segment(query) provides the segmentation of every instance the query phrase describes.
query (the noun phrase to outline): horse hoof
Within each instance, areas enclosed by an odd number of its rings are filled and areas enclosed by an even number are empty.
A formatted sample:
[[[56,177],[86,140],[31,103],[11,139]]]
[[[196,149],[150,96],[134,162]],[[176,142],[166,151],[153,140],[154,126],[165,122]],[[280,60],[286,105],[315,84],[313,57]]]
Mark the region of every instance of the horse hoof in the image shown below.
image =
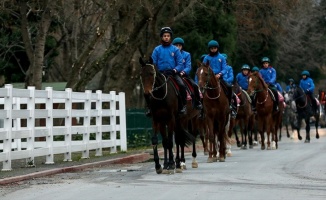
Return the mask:
[[[249,149],[253,149],[253,145],[249,145]]]
[[[186,164],[183,162],[181,162],[181,168],[182,170],[186,170],[187,168],[186,169]]]
[[[165,169],[163,169],[162,172],[162,174],[169,174],[169,170]]]
[[[267,147],[267,150],[271,150],[272,148],[271,147]]]
[[[168,172],[168,174],[174,174],[175,172],[175,170],[173,169],[169,169]],[[182,170],[181,171],[182,173]]]
[[[156,173],[159,174],[161,174],[163,170],[161,166],[159,169],[156,169]]]
[[[211,158],[213,159],[213,162],[217,162],[218,160],[218,158],[216,157]]]
[[[303,140],[302,139],[301,135],[300,137],[298,137],[299,140]]]
[[[261,150],[265,150],[265,146],[263,146],[262,145]]]
[[[272,150],[276,150],[277,148],[276,147],[272,147]]]
[[[184,171],[180,168],[176,168],[175,171],[175,173],[182,173]],[[170,171],[170,170],[169,169],[169,171]]]
[[[198,168],[198,163],[197,162],[193,162],[192,164],[192,168]]]
[[[310,143],[310,140],[305,140],[305,143]]]
[[[207,161],[207,163],[213,163],[213,158],[208,158]]]
[[[225,162],[225,158],[219,158],[219,162]]]
[[[232,153],[230,152],[228,152],[227,155],[227,157],[232,157]]]
[[[256,141],[254,141],[253,144],[253,146],[258,146],[258,142]]]
[[[247,146],[243,145],[242,144],[241,149],[246,150],[247,148]]]
[[[237,147],[241,147],[241,146],[240,142],[238,145],[237,143]]]
[[[206,151],[205,150],[204,155],[208,155],[208,152]]]

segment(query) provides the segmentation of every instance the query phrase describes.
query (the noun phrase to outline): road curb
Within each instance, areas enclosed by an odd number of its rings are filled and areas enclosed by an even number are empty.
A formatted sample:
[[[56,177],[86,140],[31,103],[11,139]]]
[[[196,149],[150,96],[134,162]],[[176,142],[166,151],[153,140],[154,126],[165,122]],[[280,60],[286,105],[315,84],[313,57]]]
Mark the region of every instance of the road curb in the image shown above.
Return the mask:
[[[28,174],[14,177],[5,178],[1,180],[0,181],[0,185],[5,185],[17,182],[41,177],[48,176],[61,173],[74,172],[83,170],[87,168],[101,167],[102,166],[113,164],[130,164],[144,162],[150,159],[151,157],[152,156],[148,153],[139,153],[141,154],[136,154],[120,158],[110,159],[109,160],[90,163],[79,165],[73,166],[54,169],[38,172]]]

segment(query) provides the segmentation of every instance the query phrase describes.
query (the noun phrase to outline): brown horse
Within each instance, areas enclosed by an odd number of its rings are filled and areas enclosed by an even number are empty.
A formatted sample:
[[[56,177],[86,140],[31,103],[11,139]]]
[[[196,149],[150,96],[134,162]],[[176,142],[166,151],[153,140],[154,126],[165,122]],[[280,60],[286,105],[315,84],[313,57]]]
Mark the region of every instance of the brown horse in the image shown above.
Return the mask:
[[[247,90],[249,95],[256,95],[256,100],[255,104],[256,104],[257,113],[258,131],[261,136],[261,149],[264,150],[265,148],[265,140],[264,133],[267,132],[267,149],[278,149],[278,142],[277,131],[282,118],[283,106],[283,102],[279,102],[279,111],[273,111],[273,104],[272,93],[270,92],[268,87],[258,72],[255,72],[249,75],[249,85]],[[271,144],[270,138],[273,142],[272,148]],[[275,141],[275,147],[273,146]],[[271,139],[270,135],[272,136]]]
[[[152,142],[154,154],[155,169],[158,174],[163,173],[174,173],[174,168],[181,169],[181,160],[178,155],[179,151],[179,147],[181,147],[181,154],[183,154],[185,145],[192,144],[194,138],[191,134],[187,132],[188,124],[184,123],[187,119],[179,117],[178,110],[178,94],[174,86],[174,83],[172,77],[166,76],[159,72],[156,66],[153,65],[153,61],[151,58],[146,64],[140,57],[139,61],[142,67],[141,68],[140,77],[144,92],[144,95],[148,102],[152,115],[152,125],[153,131]],[[160,164],[157,147],[158,143],[158,139],[157,134],[160,133],[162,137],[162,141],[164,152],[164,157],[163,170]],[[176,164],[174,160],[173,147],[173,136],[175,136],[175,140],[177,147],[177,153]],[[196,113],[190,112],[194,117]],[[180,173],[180,170],[176,171]]]
[[[225,93],[223,89],[219,79],[215,77],[214,73],[208,63],[205,65],[199,62],[198,63],[197,76],[200,89],[202,91],[206,125],[206,130],[208,134],[209,140],[209,156],[207,162],[217,161],[217,149],[216,136],[219,143],[219,161],[224,163],[226,154],[226,143],[227,139],[226,128],[228,121],[230,117],[229,102]]]
[[[252,130],[254,125],[254,114],[252,110],[250,97],[249,96],[246,91],[243,90],[238,84],[239,83],[235,83],[232,88],[234,93],[237,95],[240,100],[240,105],[238,106],[238,110],[235,123],[240,126],[241,140],[241,145],[239,139],[237,139],[236,129],[234,129],[234,131],[237,141],[238,147],[241,147],[241,149],[247,149],[247,134],[248,136],[249,144],[249,148],[253,148]]]

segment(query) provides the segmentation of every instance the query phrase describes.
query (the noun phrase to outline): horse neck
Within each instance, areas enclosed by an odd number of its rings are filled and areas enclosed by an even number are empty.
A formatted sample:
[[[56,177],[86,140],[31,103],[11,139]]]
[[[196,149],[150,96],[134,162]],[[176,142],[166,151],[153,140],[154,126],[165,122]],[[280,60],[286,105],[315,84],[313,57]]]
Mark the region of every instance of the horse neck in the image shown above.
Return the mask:
[[[298,105],[304,105],[306,103],[307,99],[306,95],[302,90],[301,88],[297,88],[296,91],[295,95],[293,97],[295,101]]]

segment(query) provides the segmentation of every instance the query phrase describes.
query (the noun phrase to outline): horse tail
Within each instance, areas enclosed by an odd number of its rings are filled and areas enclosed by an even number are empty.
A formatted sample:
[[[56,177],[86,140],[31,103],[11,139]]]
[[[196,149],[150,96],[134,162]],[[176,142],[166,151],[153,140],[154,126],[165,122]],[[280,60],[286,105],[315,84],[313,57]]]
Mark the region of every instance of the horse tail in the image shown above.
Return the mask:
[[[193,134],[189,133],[187,130],[182,127],[180,127],[175,134],[175,139],[176,143],[179,143],[181,145],[185,145],[187,147],[190,145],[192,145],[196,138]]]

